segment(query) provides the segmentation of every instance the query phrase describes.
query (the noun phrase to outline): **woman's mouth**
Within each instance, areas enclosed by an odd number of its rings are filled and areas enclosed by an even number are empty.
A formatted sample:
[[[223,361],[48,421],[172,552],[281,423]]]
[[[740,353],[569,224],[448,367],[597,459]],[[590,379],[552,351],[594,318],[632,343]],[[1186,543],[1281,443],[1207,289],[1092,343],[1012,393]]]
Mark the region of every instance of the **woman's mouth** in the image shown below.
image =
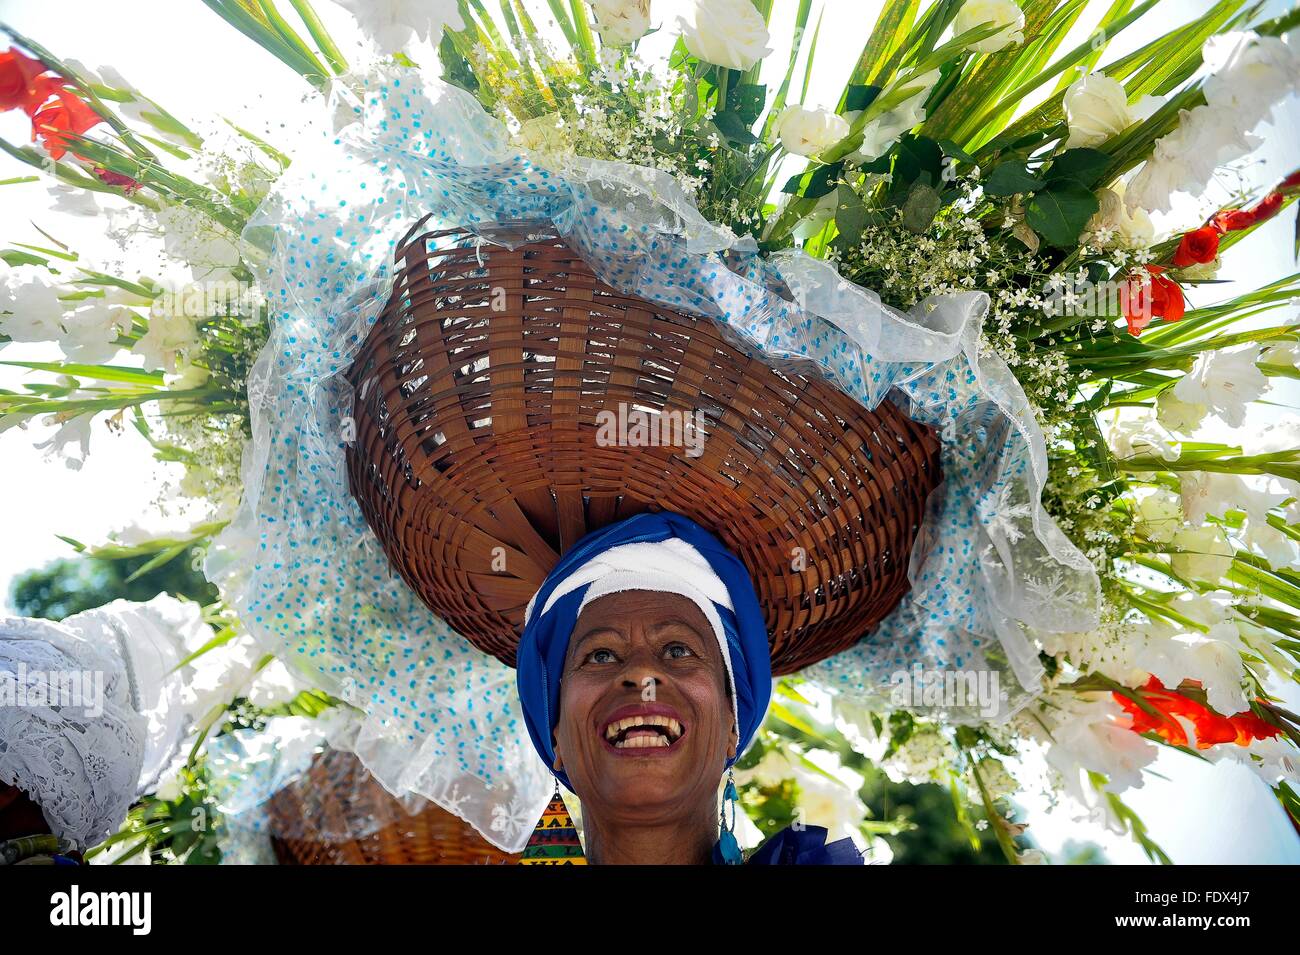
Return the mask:
[[[678,720],[667,715],[649,714],[629,716],[609,722],[604,729],[604,741],[616,750],[666,750],[683,736],[684,728]]]

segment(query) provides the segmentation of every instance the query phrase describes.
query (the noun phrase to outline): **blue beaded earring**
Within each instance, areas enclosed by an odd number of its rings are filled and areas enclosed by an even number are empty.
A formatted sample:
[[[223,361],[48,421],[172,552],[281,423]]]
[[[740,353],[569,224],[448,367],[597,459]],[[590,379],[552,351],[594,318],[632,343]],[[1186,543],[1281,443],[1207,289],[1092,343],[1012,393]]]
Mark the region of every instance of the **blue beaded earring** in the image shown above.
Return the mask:
[[[727,781],[720,808],[720,834],[718,843],[714,847],[713,858],[714,864],[727,865],[743,865],[743,858],[734,834],[738,797],[731,768],[727,769]],[[731,807],[730,824],[727,818],[727,808],[729,802]]]

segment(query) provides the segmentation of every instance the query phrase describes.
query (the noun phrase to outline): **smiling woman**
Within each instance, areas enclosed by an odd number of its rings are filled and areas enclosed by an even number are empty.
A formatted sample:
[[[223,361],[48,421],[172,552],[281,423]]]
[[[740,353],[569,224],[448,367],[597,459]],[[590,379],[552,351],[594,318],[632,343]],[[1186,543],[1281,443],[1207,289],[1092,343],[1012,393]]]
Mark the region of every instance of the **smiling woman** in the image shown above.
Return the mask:
[[[742,859],[717,795],[724,772],[728,775],[723,799],[736,799],[729,768],[752,738],[765,713],[772,686],[768,637],[755,589],[743,564],[710,534],[680,514],[638,514],[586,537],[559,562],[529,605],[518,654],[518,686],[531,739],[560,781],[580,797],[584,810],[587,859],[593,863],[736,864]],[[781,834],[777,842],[797,850],[780,861],[861,863],[851,839],[825,846],[826,830],[811,827]]]

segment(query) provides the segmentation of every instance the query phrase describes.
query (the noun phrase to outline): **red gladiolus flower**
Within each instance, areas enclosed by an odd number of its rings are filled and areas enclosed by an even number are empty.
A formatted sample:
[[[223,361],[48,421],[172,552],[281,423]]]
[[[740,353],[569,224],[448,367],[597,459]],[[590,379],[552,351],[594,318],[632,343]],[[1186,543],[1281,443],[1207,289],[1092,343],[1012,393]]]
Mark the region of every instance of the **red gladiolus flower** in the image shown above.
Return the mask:
[[[1177,283],[1163,275],[1164,268],[1156,265],[1146,265],[1147,277],[1137,273],[1130,276],[1125,293],[1122,297],[1122,305],[1129,332],[1136,337],[1149,325],[1153,317],[1159,316],[1169,323],[1182,319],[1185,313],[1185,302],[1181,288]]]
[[[50,78],[41,76],[47,71],[43,63],[11,48],[0,54],[0,112],[20,108],[30,114],[48,98],[48,89],[44,89]]]
[[[1295,189],[1300,188],[1300,168],[1286,177],[1279,185],[1276,191],[1286,192]]]
[[[122,188],[125,194],[130,195],[142,188],[142,183],[128,176],[114,172],[102,167],[94,167],[93,171],[97,178],[108,185]]]
[[[1152,675],[1140,692],[1142,698],[1157,711],[1156,715],[1149,713],[1134,701],[1119,693],[1111,694],[1132,720],[1131,729],[1136,733],[1153,732],[1174,745],[1187,746],[1190,740],[1180,718],[1192,724],[1197,749],[1207,749],[1216,744],[1229,743],[1246,746],[1253,740],[1275,737],[1281,733],[1280,729],[1268,723],[1249,710],[1225,718],[1208,707],[1174,690],[1167,689],[1157,677]],[[1199,686],[1194,680],[1189,683]]]
[[[54,93],[55,99],[37,111],[33,118],[33,140],[40,138],[47,153],[55,160],[62,159],[71,144],[69,136],[83,134],[104,120],[85,103],[67,90],[59,90]]]
[[[1194,264],[1212,262],[1218,253],[1219,245],[1219,231],[1211,226],[1203,226],[1184,235],[1173,258],[1173,267],[1184,268]]]
[[[1225,210],[1213,216],[1210,221],[1210,226],[1224,234],[1249,228],[1276,215],[1281,208],[1284,198],[1281,192],[1275,191],[1270,193],[1253,206],[1246,209]]]

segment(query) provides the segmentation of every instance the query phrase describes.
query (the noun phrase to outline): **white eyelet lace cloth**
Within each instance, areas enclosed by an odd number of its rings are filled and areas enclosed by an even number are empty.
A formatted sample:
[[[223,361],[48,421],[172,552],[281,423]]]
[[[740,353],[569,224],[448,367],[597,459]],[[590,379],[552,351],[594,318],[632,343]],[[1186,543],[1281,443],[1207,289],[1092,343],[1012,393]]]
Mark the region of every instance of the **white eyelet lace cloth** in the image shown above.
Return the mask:
[[[476,650],[431,613],[393,573],[348,489],[344,458],[353,400],[342,377],[388,298],[395,245],[427,213],[430,229],[459,227],[491,240],[496,222],[535,221],[538,233],[560,236],[612,286],[684,312],[710,317],[738,344],[776,366],[825,376],[868,408],[891,399],[940,432],[945,480],[912,558],[912,592],[892,615],[856,646],[802,674],[881,710],[892,707],[892,675],[918,665],[928,671],[991,670],[1004,675],[1002,719],[1040,690],[1041,673],[1032,631],[1083,631],[1096,626],[1100,587],[1091,564],[1055,526],[1039,502],[1047,468],[1045,442],[1022,390],[1004,362],[978,347],[988,296],[978,292],[930,298],[905,315],[841,278],[832,266],[794,250],[763,258],[752,243],[703,218],[675,181],[663,172],[622,163],[570,158],[560,171],[535,163],[509,144],[508,132],[468,94],[413,70],[395,69],[384,75],[339,84],[322,127],[312,131],[244,234],[248,258],[265,257],[263,285],[274,327],[249,381],[253,437],[245,452],[242,508],[210,553],[205,570],[268,650],[288,653],[367,714],[355,751],[393,793],[419,792],[460,815],[501,848],[519,850],[551,793],[551,779],[525,738],[511,670]]]
[[[23,790],[39,805],[52,831],[82,849],[94,846],[119,827],[136,796],[150,789],[177,753],[194,720],[183,701],[184,685],[176,667],[190,650],[213,636],[195,604],[162,595],[145,604],[118,601],[68,618],[61,623],[32,618],[0,617],[0,781]]]

